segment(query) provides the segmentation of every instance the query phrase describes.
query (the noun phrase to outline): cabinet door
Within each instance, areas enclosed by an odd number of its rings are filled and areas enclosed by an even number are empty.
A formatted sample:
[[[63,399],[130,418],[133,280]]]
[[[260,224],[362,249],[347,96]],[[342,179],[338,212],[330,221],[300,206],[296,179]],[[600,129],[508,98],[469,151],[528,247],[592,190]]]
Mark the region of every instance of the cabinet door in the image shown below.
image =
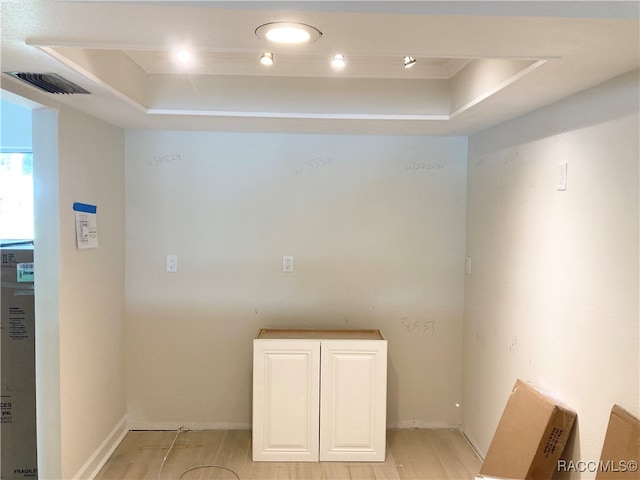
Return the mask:
[[[253,387],[253,461],[318,461],[319,424],[319,390],[320,342],[316,340],[265,340],[255,339],[254,344]]]
[[[387,341],[349,340],[326,341],[322,341],[321,361],[321,403],[320,426],[320,461],[384,461],[386,444],[386,386],[387,364]]]

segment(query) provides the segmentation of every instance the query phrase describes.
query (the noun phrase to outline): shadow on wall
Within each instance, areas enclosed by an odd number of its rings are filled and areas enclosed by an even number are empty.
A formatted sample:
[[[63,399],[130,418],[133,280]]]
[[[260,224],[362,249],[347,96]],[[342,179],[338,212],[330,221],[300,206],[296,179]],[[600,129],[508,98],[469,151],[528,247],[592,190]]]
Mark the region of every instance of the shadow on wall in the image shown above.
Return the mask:
[[[636,114],[640,111],[640,93],[638,86],[640,79],[640,70],[636,70],[598,86],[586,92],[581,92],[569,97],[561,103],[542,108],[534,112],[527,114],[525,119],[515,119],[507,124],[503,124],[486,131],[486,133],[496,129],[505,130],[496,143],[496,136],[491,136],[491,144],[478,144],[477,139],[473,149],[479,156],[491,151],[498,151],[508,148],[546,138],[557,134],[580,129],[612,120]],[[598,98],[599,108],[593,108],[591,101],[584,102],[584,99]],[[634,100],[629,102],[630,92]],[[538,128],[529,128],[534,124]],[[469,142],[474,142],[473,135]],[[549,111],[555,112],[550,116]],[[563,109],[558,113],[559,108]]]
[[[580,417],[577,415],[572,428],[572,430],[560,459],[568,461],[572,459],[582,459],[580,444]],[[559,468],[553,477],[553,480],[568,480],[571,476],[571,472],[567,469],[563,471]]]

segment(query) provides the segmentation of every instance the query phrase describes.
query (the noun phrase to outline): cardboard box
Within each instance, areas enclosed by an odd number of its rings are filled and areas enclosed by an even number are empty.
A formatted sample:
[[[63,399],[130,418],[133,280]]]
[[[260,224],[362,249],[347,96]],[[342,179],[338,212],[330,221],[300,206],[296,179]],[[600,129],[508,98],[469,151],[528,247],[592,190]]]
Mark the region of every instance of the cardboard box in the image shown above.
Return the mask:
[[[35,324],[33,270],[33,249],[12,248],[0,248],[0,356],[1,360],[0,421],[0,478],[4,480],[37,479],[36,420],[35,371]]]
[[[618,405],[614,405],[611,412],[596,476],[596,480],[614,480],[639,479],[640,475],[637,470],[640,463],[640,420]]]
[[[516,383],[506,405],[480,471],[479,476],[504,479],[531,480],[551,479],[557,469],[558,460],[566,444],[576,417],[576,413],[562,405],[558,401],[519,378]]]

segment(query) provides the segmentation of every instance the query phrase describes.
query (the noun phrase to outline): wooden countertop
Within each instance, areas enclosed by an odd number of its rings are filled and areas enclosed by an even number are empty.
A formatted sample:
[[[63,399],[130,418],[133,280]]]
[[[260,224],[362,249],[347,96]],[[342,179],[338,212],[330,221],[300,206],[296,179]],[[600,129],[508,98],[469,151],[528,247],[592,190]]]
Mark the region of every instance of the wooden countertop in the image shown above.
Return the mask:
[[[384,337],[379,330],[351,330],[329,329],[261,329],[258,333],[256,339],[323,339],[332,340],[336,339],[355,340],[384,340]]]

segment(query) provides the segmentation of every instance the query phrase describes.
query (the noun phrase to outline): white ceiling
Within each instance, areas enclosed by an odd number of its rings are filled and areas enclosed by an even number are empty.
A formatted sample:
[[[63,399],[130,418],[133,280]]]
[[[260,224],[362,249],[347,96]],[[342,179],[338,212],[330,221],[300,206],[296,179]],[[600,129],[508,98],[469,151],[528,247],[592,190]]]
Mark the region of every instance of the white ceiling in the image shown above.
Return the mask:
[[[274,132],[379,133],[467,135],[502,122],[639,67],[639,2],[576,2],[392,1],[325,2],[189,1],[111,1],[1,0],[2,32],[1,71],[55,72],[90,91],[90,95],[47,95],[3,73],[2,89],[51,105],[67,104],[126,128],[152,128]],[[257,26],[274,21],[294,21],[316,26],[323,34],[321,40],[301,46],[276,46],[254,35]],[[171,55],[181,45],[189,45],[194,57],[189,67],[175,63]],[[328,64],[334,53],[344,53],[348,64],[338,72]],[[267,68],[258,61],[262,51],[274,52],[275,64]],[[411,69],[402,68],[403,55],[414,56],[419,62]]]

